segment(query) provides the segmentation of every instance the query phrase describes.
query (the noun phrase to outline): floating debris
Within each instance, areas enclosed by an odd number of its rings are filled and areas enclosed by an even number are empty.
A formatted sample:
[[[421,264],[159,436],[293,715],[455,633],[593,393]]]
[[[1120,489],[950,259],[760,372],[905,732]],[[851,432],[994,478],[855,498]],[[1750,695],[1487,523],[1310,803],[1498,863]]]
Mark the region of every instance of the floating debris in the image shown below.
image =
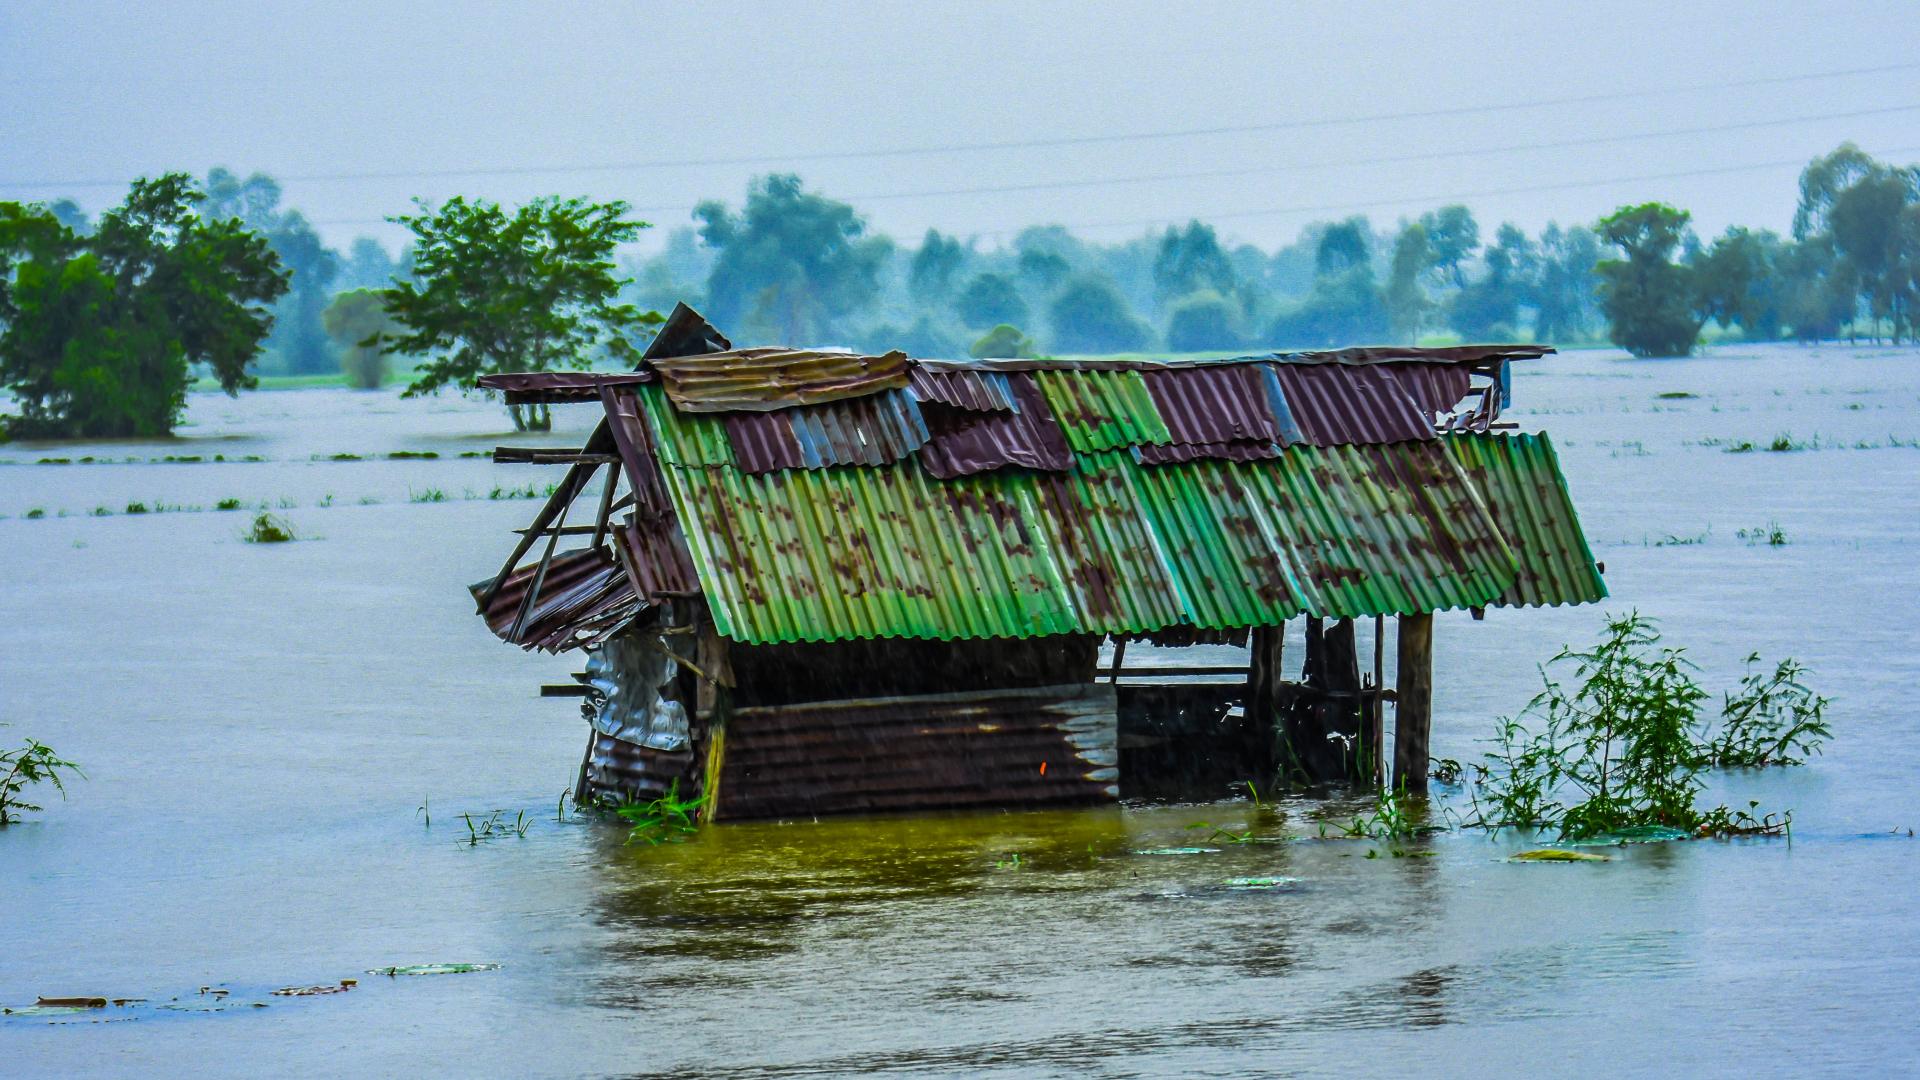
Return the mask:
[[[0,1014],[12,1016],[47,1016],[76,1014],[92,1011],[93,1006],[36,1005],[17,1008],[8,1008],[0,1009]]]
[[[1516,854],[1504,861],[1511,862],[1598,862],[1611,861],[1609,856],[1557,849],[1537,849]]]
[[[295,997],[315,996],[346,992],[357,986],[357,980],[346,979],[335,985],[324,985],[285,987],[271,991],[272,996]]]
[[[1221,849],[1208,847],[1166,847],[1168,848],[1136,849],[1133,854],[1149,856],[1176,856],[1218,853]]]
[[[385,975],[390,977],[401,976],[455,974],[497,970],[502,966],[497,963],[438,963],[434,964],[406,965],[367,970],[367,974]]]
[[[1232,890],[1271,890],[1287,888],[1299,884],[1300,878],[1283,877],[1238,877],[1228,879],[1221,884],[1226,888]]]
[[[1685,830],[1659,825],[1641,825],[1599,834],[1595,836],[1569,842],[1569,846],[1618,846],[1631,844],[1658,843],[1690,839],[1693,835]]]

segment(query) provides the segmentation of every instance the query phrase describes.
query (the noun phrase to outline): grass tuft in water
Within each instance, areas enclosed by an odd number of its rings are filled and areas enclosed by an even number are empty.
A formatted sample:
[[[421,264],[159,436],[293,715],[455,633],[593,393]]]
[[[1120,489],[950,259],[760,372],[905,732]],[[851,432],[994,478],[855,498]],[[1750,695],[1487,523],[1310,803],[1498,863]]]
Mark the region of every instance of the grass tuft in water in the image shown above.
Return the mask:
[[[447,495],[442,489],[431,487],[419,490],[409,489],[409,501],[413,503],[438,503],[447,501]]]
[[[493,810],[476,819],[471,813],[463,812],[461,818],[467,830],[467,837],[460,842],[468,846],[476,846],[484,841],[512,836],[523,839],[531,823],[524,810],[516,812],[514,818],[508,819],[505,810]]]
[[[1757,526],[1750,529],[1741,529],[1736,531],[1736,536],[1751,545],[1763,543],[1773,547],[1786,546],[1789,542],[1787,535],[1777,521],[1770,521],[1763,527]]]
[[[257,514],[242,537],[245,542],[260,544],[291,542],[297,538],[294,529],[286,519],[263,511]]]
[[[684,799],[679,796],[677,779],[663,796],[653,800],[625,803],[614,808],[615,814],[632,825],[627,842],[656,845],[666,842],[681,842],[698,831],[698,818],[705,805],[705,798]]]
[[[28,738],[21,749],[0,751],[0,827],[17,821],[22,812],[39,811],[44,807],[25,800],[21,794],[29,785],[49,783],[64,797],[64,774],[84,778],[84,774],[74,762],[61,758],[49,746]]]
[[[232,497],[227,497],[219,500],[215,505],[215,510],[220,511],[233,511],[241,509],[242,505],[242,500]]]

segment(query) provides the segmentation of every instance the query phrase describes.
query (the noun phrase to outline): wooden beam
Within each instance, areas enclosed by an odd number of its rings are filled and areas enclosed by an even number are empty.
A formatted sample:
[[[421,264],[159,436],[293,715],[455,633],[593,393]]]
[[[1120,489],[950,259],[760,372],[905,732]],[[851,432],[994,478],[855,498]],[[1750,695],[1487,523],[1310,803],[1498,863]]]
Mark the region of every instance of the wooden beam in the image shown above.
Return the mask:
[[[1432,699],[1432,615],[1423,613],[1398,616],[1396,723],[1393,781],[1395,788],[1407,794],[1424,796],[1427,790]]]
[[[539,464],[585,464],[600,465],[617,463],[619,459],[615,455],[557,448],[535,448],[499,446],[494,449],[492,459],[494,463]]]

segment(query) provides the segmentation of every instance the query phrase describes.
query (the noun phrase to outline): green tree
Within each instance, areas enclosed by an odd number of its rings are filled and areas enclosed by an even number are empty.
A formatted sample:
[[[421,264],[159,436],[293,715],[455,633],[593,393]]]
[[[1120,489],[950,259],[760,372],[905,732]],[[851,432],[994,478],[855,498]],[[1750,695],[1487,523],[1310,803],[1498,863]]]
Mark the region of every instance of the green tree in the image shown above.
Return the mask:
[[[952,294],[956,276],[967,259],[968,251],[957,239],[944,236],[930,227],[912,258],[909,273],[909,293],[918,304],[931,307],[942,303]]]
[[[1672,256],[1687,235],[1690,213],[1658,202],[1620,208],[1597,224],[1600,237],[1624,251],[1625,260],[1604,260],[1596,266],[1601,279],[1600,302],[1609,323],[1609,339],[1638,357],[1686,356],[1694,349],[1703,319],[1696,311],[1693,269],[1674,262]]]
[[[1779,335],[1781,315],[1775,288],[1778,276],[1775,264],[1780,245],[1779,238],[1769,231],[1731,227],[1693,263],[1698,311],[1724,329],[1737,324],[1748,339],[1769,340]]]
[[[1279,347],[1336,347],[1380,341],[1389,331],[1386,305],[1374,277],[1371,258],[1371,232],[1364,218],[1357,217],[1326,227],[1320,234],[1314,257],[1315,275],[1312,288],[1304,298],[1282,310],[1269,327],[1266,343]]]
[[[370,289],[356,289],[339,293],[323,314],[323,325],[338,347],[342,369],[350,386],[361,389],[374,389],[383,385],[388,374],[389,361],[381,340],[393,335],[398,327],[386,311],[380,293]]]
[[[224,168],[209,169],[199,213],[210,219],[236,219],[246,227],[264,236],[289,276],[289,291],[276,305],[274,325],[264,345],[271,361],[276,359],[286,372],[319,373],[333,371],[337,362],[331,338],[325,333],[321,317],[333,294],[333,286],[342,269],[342,260],[322,242],[318,234],[299,212],[281,208],[282,188],[272,177],[257,172],[244,179]]]
[[[1390,333],[1395,341],[1410,344],[1417,342],[1423,325],[1434,305],[1421,283],[1421,276],[1433,265],[1434,257],[1425,227],[1417,222],[1407,225],[1396,239],[1392,255],[1390,275],[1384,298]]]
[[[701,240],[717,252],[707,283],[707,315],[738,338],[757,338],[797,345],[816,343],[842,331],[848,319],[869,307],[880,291],[880,274],[894,249],[887,237],[868,234],[866,224],[849,205],[804,190],[799,176],[780,174],[763,177],[750,186],[743,211],[737,215],[717,201],[704,202],[695,209]]]
[[[1000,324],[975,341],[968,353],[975,359],[994,358],[1032,358],[1037,352],[1034,342],[1016,327],[1008,324]]]
[[[1185,229],[1171,228],[1163,235],[1151,271],[1157,299],[1164,304],[1203,289],[1225,294],[1232,292],[1236,284],[1236,274],[1213,229],[1195,220],[1189,222]]]
[[[1016,263],[1019,276],[1032,284],[1043,293],[1050,292],[1070,275],[1072,268],[1066,258],[1055,252],[1036,248],[1031,248],[1020,253]]]
[[[183,413],[192,364],[205,364],[229,395],[257,384],[247,371],[273,321],[265,307],[287,291],[286,276],[265,239],[233,220],[209,220],[194,212],[200,193],[185,173],[135,181],[124,204],[103,214],[93,232],[83,237],[42,207],[0,202],[0,380],[16,397],[22,413],[7,424],[11,434],[62,437],[165,436]]]
[[[1144,347],[1149,337],[1148,329],[1133,313],[1125,298],[1111,280],[1099,275],[1083,274],[1067,281],[1048,308],[1052,347],[1060,352],[1098,354],[1134,351]]]
[[[1239,325],[1239,313],[1232,301],[1210,288],[1189,294],[1175,305],[1169,318],[1166,337],[1168,350],[1179,352],[1199,352],[1238,349],[1243,340]]]
[[[602,354],[628,366],[638,362],[640,343],[662,316],[617,299],[626,282],[615,274],[614,248],[635,238],[647,223],[627,219],[628,204],[548,197],[533,200],[510,214],[493,202],[454,198],[435,210],[421,203],[420,213],[393,218],[414,234],[414,276],[379,292],[387,310],[402,329],[386,340],[390,352],[424,358],[404,396],[435,392],[450,384],[468,391],[482,374],[589,367]],[[547,430],[551,422],[546,405],[508,407],[517,430]]]
[[[1465,287],[1466,281],[1463,266],[1480,247],[1479,229],[1471,211],[1465,205],[1453,204],[1423,215],[1420,221],[1427,233],[1434,260],[1432,266],[1444,272],[1447,280],[1456,287]]]
[[[1530,263],[1533,257],[1532,247],[1522,232],[1510,224],[1502,224],[1496,235],[1496,243],[1485,250],[1482,275],[1455,293],[1448,306],[1448,322],[1464,337],[1477,341],[1511,340],[1516,336],[1521,305],[1528,297],[1522,267]]]
[[[1542,231],[1535,253],[1536,264],[1531,273],[1536,338],[1547,343],[1587,336],[1594,317],[1598,282],[1596,271],[1601,252],[1599,239],[1592,230],[1578,224],[1563,231],[1556,223],[1551,223]]]
[[[1029,310],[1016,285],[1010,278],[998,273],[982,273],[970,280],[954,300],[954,309],[966,326],[975,328],[1007,323],[1017,324],[1028,320]]]

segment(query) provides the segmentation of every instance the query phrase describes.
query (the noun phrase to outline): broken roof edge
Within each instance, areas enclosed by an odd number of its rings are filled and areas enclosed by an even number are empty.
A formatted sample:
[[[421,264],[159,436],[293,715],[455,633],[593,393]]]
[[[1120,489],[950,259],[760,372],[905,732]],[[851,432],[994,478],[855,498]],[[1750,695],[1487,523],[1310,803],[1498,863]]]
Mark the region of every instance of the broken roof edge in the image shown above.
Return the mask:
[[[1104,358],[1039,359],[1007,358],[959,359],[914,358],[909,362],[932,372],[957,371],[1012,372],[1059,371],[1177,370],[1195,367],[1273,363],[1305,365],[1337,364],[1355,366],[1389,363],[1471,364],[1492,361],[1536,359],[1558,352],[1554,347],[1535,344],[1469,345],[1439,347],[1372,346],[1327,350],[1278,352],[1225,357],[1167,360]]]

